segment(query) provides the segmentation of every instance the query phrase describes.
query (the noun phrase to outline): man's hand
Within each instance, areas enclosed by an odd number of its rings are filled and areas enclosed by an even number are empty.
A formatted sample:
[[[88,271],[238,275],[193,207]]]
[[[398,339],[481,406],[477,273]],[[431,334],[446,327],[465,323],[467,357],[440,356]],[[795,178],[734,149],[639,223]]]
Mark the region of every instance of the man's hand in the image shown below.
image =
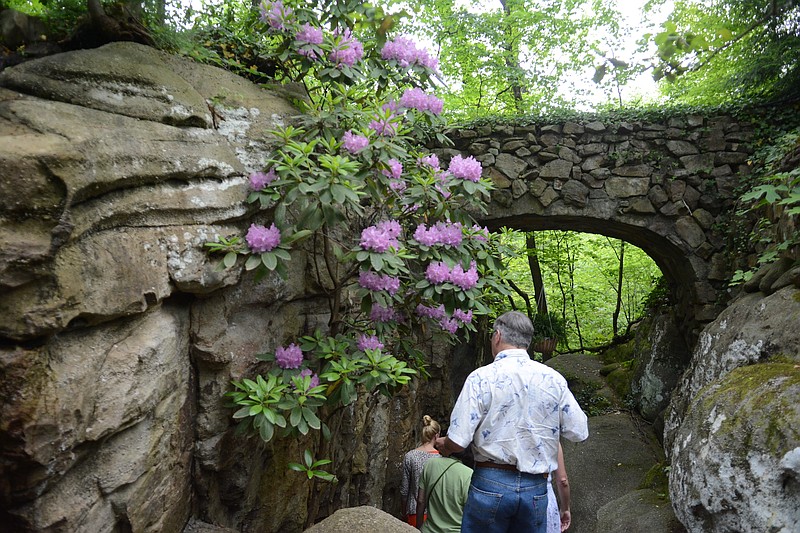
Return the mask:
[[[460,452],[464,450],[464,448],[460,446],[445,436],[437,438],[434,444],[434,448],[443,456],[448,457],[453,453]]]

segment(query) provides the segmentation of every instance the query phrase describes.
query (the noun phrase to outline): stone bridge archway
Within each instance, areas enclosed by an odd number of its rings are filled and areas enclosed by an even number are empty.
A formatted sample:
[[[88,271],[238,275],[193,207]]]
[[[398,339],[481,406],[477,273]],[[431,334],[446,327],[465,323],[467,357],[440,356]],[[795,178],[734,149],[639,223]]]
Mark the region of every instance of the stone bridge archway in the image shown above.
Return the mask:
[[[752,152],[749,142],[754,136],[753,122],[725,115],[719,116],[683,115],[659,121],[607,122],[593,121],[556,124],[499,124],[455,129],[449,132],[455,147],[443,149],[444,155],[469,154],[482,162],[485,174],[495,185],[488,214],[479,217],[492,231],[504,226],[525,231],[552,229],[573,230],[616,237],[639,247],[654,259],[666,278],[680,314],[679,321],[689,341],[695,339],[701,326],[716,317],[728,297],[727,281],[733,270],[726,256],[724,232],[736,200],[734,189],[751,168],[746,164]]]

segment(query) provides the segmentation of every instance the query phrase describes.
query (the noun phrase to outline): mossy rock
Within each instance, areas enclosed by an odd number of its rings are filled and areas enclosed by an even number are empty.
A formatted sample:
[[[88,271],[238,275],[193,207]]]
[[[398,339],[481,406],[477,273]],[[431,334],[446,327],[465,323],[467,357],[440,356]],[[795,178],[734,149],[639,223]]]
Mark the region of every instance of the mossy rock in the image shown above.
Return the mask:
[[[620,365],[620,366],[607,375],[606,378],[610,388],[621,398],[625,398],[631,393],[631,383],[633,372],[628,365]]]
[[[624,344],[616,345],[606,350],[599,356],[601,361],[605,364],[620,363],[628,361],[635,358],[635,341],[631,341]]]

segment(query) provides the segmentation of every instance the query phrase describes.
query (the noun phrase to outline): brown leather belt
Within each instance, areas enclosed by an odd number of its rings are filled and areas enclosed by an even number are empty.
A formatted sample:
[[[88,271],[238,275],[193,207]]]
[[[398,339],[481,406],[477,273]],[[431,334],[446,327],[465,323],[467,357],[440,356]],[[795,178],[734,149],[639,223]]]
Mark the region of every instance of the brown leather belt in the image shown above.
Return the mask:
[[[497,463],[486,461],[475,461],[475,467],[479,467],[499,469],[506,470],[514,471],[518,471],[516,465]],[[534,475],[541,476],[546,479],[550,475],[547,473],[543,473],[541,474],[532,474]]]

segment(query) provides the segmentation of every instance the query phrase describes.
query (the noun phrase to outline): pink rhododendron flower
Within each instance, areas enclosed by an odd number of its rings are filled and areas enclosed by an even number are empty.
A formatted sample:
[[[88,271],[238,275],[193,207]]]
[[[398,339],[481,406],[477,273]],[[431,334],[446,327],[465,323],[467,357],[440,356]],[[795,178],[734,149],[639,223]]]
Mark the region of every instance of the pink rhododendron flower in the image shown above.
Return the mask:
[[[430,56],[426,50],[417,48],[414,40],[404,36],[400,36],[392,41],[387,42],[381,52],[381,57],[386,60],[396,60],[404,68],[413,65],[420,65],[435,70],[438,64],[438,59]]]
[[[446,317],[446,313],[444,305],[440,305],[434,308],[423,304],[419,304],[416,308],[416,312],[418,316],[431,318],[435,320],[438,320]]]
[[[448,170],[454,177],[474,182],[478,182],[480,179],[482,171],[481,163],[472,156],[464,158],[458,154],[451,159]]]
[[[399,102],[402,107],[416,109],[422,111],[428,111],[437,115],[441,113],[443,109],[443,101],[433,95],[427,94],[419,88],[413,88],[405,90]]]
[[[362,231],[360,245],[366,250],[371,250],[380,253],[384,253],[391,247],[396,249],[400,248],[397,238],[400,234],[402,229],[399,223],[395,221],[385,221],[373,226],[366,228]]]
[[[383,323],[389,322],[398,319],[398,315],[396,311],[391,307],[384,307],[380,305],[373,305],[370,315],[370,320]]]
[[[309,23],[305,23],[296,34],[295,38],[299,46],[298,49],[298,53],[313,60],[318,58],[317,52],[313,47],[323,43],[323,33],[322,29],[311,26]]]
[[[463,290],[468,290],[474,287],[477,283],[479,278],[475,262],[472,262],[470,268],[465,272],[459,263],[452,270],[450,274],[450,281]]]
[[[320,383],[319,376],[310,369],[306,368],[299,373],[301,377],[311,376],[309,387],[309,389],[319,386]]]
[[[401,177],[403,171],[403,167],[401,163],[396,159],[392,158],[387,163],[388,168],[383,170],[382,172],[385,176],[397,179]]]
[[[369,139],[365,136],[351,133],[353,132],[349,130],[344,133],[342,140],[345,150],[352,154],[358,153],[369,145]]]
[[[467,311],[466,312],[460,309],[455,309],[453,313],[453,318],[458,320],[465,324],[471,323],[473,318],[473,314],[471,310]]]
[[[415,231],[414,237],[419,243],[427,246],[442,245],[458,246],[462,243],[463,239],[462,225],[460,223],[440,222],[428,229],[425,224],[420,224]]]
[[[261,20],[268,23],[270,27],[276,30],[285,30],[288,22],[290,22],[290,17],[293,11],[290,7],[284,6],[281,0],[274,1],[262,0],[260,7],[260,14]]]
[[[352,66],[363,57],[363,46],[352,34],[350,30],[346,28],[343,32],[336,31],[335,36],[333,49],[329,57],[332,62],[345,65]]]
[[[445,331],[447,331],[452,334],[455,334],[460,326],[459,322],[452,318],[442,318],[439,322],[441,328]]]
[[[386,275],[381,275],[371,271],[360,271],[358,282],[360,286],[371,291],[379,291],[384,290],[393,296],[400,288],[400,280],[399,278]]]
[[[439,169],[440,163],[438,156],[434,154],[427,155],[429,156],[422,157],[418,159],[418,164],[423,165],[427,165],[435,169]]]
[[[370,336],[362,334],[359,337],[357,341],[357,348],[362,351],[369,349],[374,350],[379,350],[384,348],[384,344],[379,340],[377,336],[371,335]]]
[[[303,43],[319,45],[323,43],[323,30],[310,25],[309,23],[305,23],[300,29],[295,36],[296,40]]]
[[[267,173],[261,172],[256,172],[252,174],[249,179],[249,184],[251,189],[255,191],[259,191],[263,189],[267,186],[273,181],[277,179],[277,176],[272,168]]]
[[[433,262],[429,264],[426,270],[426,279],[433,284],[440,284],[450,280],[450,271],[446,263],[440,261],[438,262]]]
[[[256,253],[261,253],[271,251],[280,244],[281,236],[280,230],[273,223],[269,228],[260,225],[252,224],[251,225],[246,235],[246,241],[251,250]]]
[[[292,342],[288,347],[279,347],[276,349],[275,356],[276,363],[283,369],[288,369],[299,368],[303,360],[303,354],[300,348]]]

